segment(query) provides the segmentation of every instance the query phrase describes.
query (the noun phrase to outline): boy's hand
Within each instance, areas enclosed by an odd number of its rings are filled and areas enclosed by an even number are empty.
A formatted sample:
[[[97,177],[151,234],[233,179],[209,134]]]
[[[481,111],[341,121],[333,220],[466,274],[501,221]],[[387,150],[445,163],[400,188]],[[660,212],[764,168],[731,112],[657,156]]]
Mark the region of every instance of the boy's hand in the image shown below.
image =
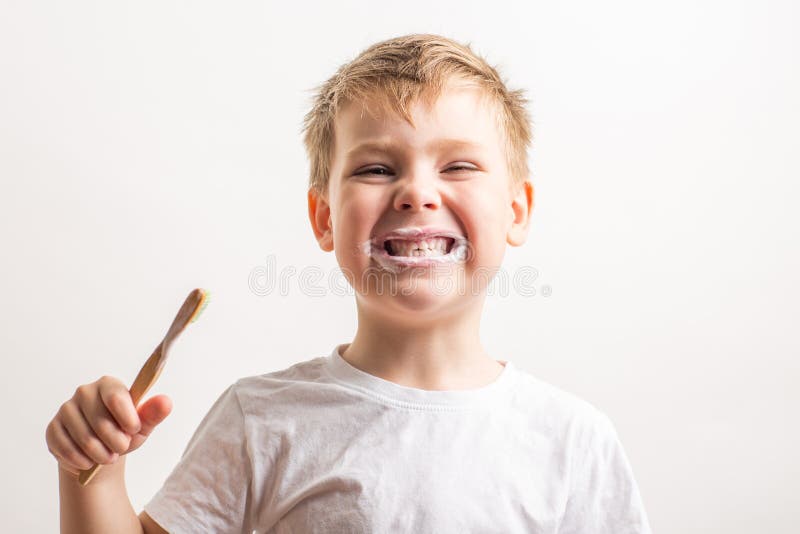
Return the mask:
[[[89,469],[94,464],[112,464],[120,457],[140,447],[155,427],[168,416],[172,408],[171,400],[165,395],[154,396],[136,408],[126,385],[116,378],[104,376],[95,382],[79,386],[72,398],[65,402],[47,426],[46,439],[49,451],[53,454],[62,468],[75,474],[80,470]]]

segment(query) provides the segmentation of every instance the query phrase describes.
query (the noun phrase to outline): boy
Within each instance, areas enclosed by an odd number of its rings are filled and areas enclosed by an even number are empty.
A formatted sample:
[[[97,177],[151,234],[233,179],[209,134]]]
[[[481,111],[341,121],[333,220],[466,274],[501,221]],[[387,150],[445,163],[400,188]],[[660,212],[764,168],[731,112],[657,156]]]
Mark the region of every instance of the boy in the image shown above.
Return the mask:
[[[78,389],[47,427],[47,442],[59,465],[63,532],[423,532],[646,533],[650,531],[631,469],[610,419],[589,404],[518,370],[511,361],[495,360],[483,350],[478,334],[488,277],[501,263],[506,244],[524,244],[534,200],[527,167],[530,126],[521,92],[509,92],[495,70],[465,46],[435,35],[410,35],[374,44],[322,85],[305,122],[305,142],[311,161],[311,185],[308,195],[309,219],[321,249],[332,251],[357,296],[358,328],[352,343],[337,345],[330,355],[298,363],[285,370],[239,380],[222,394],[204,419],[169,478],[137,518],[124,491],[124,455],[136,449],[171,410],[166,396],[153,397],[136,410],[122,382],[106,377]],[[76,484],[74,473],[96,462],[107,465],[86,488]]]

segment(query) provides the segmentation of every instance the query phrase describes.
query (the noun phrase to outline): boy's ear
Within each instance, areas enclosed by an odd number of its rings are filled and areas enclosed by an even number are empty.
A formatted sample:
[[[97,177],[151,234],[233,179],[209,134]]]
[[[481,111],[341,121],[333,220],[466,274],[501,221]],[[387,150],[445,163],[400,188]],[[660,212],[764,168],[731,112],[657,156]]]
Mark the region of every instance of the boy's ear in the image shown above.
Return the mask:
[[[333,251],[333,238],[330,211],[330,206],[326,197],[313,187],[308,190],[308,212],[313,231],[320,247],[325,251]]]
[[[534,191],[532,183],[528,180],[516,187],[512,200],[511,208],[512,212],[512,221],[507,236],[507,242],[513,246],[519,246],[525,243],[528,232],[531,214],[534,204]]]

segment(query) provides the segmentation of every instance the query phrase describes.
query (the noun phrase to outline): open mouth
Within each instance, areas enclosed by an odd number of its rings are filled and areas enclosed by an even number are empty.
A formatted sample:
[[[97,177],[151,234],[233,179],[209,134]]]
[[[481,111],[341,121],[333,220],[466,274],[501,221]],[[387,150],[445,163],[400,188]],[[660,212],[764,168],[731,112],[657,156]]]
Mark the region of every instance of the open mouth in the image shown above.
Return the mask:
[[[435,230],[427,228],[410,227],[396,230],[384,235],[375,237],[362,244],[362,251],[373,259],[383,268],[394,272],[398,272],[413,267],[423,267],[428,268],[446,264],[464,263],[468,258],[469,243],[466,237],[459,233],[446,230]]]
[[[384,240],[383,244],[383,248],[390,256],[397,257],[437,257],[444,256],[450,253],[456,240],[452,237],[438,236],[420,240],[418,239],[403,239],[397,238]]]

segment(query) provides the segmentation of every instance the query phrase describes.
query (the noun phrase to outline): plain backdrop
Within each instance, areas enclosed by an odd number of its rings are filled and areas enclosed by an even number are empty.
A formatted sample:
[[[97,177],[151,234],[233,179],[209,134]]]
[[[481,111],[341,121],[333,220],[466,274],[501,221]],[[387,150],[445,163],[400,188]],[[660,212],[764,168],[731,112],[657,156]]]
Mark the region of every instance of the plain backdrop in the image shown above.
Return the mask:
[[[481,335],[490,353],[594,404],[612,417],[632,465],[656,533],[795,533],[800,519],[799,340],[800,199],[800,51],[798,5],[790,1],[730,1],[392,2],[45,2],[4,0],[0,6],[0,349],[3,365],[0,512],[5,532],[55,532],[58,524],[57,470],[45,446],[44,427],[77,386],[109,373],[129,382],[163,335],[186,294],[195,286],[212,290],[211,305],[177,343],[155,391],[172,395],[175,412],[128,462],[128,491],[137,511],[153,495],[178,459],[194,429],[217,396],[234,380],[326,354],[355,333],[355,300],[337,285],[335,258],[319,250],[306,218],[307,166],[299,131],[314,88],[374,41],[412,32],[438,33],[469,43],[499,69],[511,87],[527,89],[536,130],[532,162],[536,204],[528,243],[507,251],[504,270],[535,269],[534,293],[497,290],[487,301]],[[269,266],[285,275],[285,287],[266,291],[252,280]],[[304,289],[298,275],[309,266],[325,274],[316,292]]]

